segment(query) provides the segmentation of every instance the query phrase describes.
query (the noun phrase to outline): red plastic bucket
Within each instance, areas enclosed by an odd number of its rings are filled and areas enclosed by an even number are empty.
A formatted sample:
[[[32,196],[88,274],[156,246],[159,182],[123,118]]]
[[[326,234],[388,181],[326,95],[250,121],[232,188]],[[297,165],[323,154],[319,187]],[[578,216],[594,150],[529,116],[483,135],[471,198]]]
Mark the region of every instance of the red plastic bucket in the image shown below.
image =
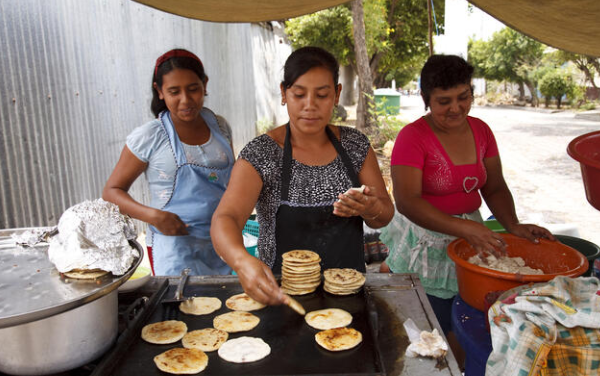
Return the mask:
[[[600,131],[595,131],[577,137],[570,142],[567,149],[568,154],[574,159],[580,163],[583,182],[588,202],[596,209],[600,211]]]

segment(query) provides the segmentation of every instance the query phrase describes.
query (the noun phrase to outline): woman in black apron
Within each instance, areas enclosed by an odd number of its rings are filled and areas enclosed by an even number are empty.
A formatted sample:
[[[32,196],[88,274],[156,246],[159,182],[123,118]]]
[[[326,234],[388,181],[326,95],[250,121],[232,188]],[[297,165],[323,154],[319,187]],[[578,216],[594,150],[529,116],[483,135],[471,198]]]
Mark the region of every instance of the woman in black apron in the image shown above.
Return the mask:
[[[237,273],[246,292],[256,300],[269,304],[283,303],[284,297],[273,275],[281,272],[282,253],[296,249],[308,249],[320,254],[322,271],[329,268],[352,268],[365,273],[363,242],[363,221],[372,228],[384,227],[391,219],[394,209],[386,190],[376,157],[365,135],[351,128],[328,125],[342,89],[338,82],[338,63],[332,55],[320,48],[306,47],[293,52],[285,63],[284,79],[281,85],[282,105],[287,105],[290,122],[252,140],[242,151],[234,167],[228,187],[214,215],[211,236],[217,252]],[[258,259],[249,255],[243,246],[242,230],[255,205],[259,222]],[[364,191],[350,190],[365,185]]]

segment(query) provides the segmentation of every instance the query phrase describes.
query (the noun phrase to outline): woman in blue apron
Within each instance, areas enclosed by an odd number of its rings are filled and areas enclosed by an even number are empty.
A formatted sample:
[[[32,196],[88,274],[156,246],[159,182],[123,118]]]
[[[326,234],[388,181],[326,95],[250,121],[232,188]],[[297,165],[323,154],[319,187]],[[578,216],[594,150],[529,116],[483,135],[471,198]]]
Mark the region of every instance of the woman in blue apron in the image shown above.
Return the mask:
[[[293,249],[308,249],[320,254],[322,271],[329,268],[351,268],[364,272],[363,222],[373,228],[383,227],[391,220],[394,209],[386,189],[375,155],[366,136],[353,128],[329,125],[334,108],[338,103],[341,87],[338,83],[338,63],[331,54],[321,48],[305,47],[293,52],[285,63],[284,79],[281,85],[282,105],[287,105],[290,122],[256,138],[244,147],[234,167],[230,183],[214,216],[211,231],[216,250],[237,273],[244,290],[255,299],[267,304],[279,304],[286,300],[273,276],[281,271],[282,254]],[[245,250],[241,234],[242,228],[255,206],[259,225],[258,258],[250,256]],[[364,191],[350,190],[365,185]]]
[[[154,69],[152,110],[157,119],[135,129],[129,136],[120,158],[103,191],[103,198],[120,206],[121,212],[148,223],[147,243],[151,264],[156,275],[177,275],[185,268],[191,268],[191,274],[204,275],[229,274],[232,269],[215,253],[210,236],[211,218],[227,186],[234,160],[231,144],[229,127],[224,119],[203,106],[208,78],[198,57],[186,50],[176,49],[168,52],[158,58]],[[147,177],[151,194],[150,203],[147,207],[133,199],[128,193],[130,186],[143,172]]]

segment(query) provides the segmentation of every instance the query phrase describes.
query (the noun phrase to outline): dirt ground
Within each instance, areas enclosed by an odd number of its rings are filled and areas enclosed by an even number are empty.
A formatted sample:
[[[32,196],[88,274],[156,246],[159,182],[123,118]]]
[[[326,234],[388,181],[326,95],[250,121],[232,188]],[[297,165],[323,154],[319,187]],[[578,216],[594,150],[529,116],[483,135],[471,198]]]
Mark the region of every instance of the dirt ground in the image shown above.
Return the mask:
[[[500,152],[505,178],[515,200],[517,213],[522,222],[535,223],[549,228],[552,232],[579,237],[600,245],[600,212],[593,208],[586,200],[579,164],[566,153],[568,143],[577,136],[600,129],[600,111],[593,111],[581,114],[573,111],[561,111],[510,106],[493,107],[489,106],[473,106],[470,115],[480,118],[489,124],[497,140]],[[401,96],[400,117],[407,121],[413,121],[425,113],[421,98],[417,96]],[[484,219],[491,214],[486,206],[481,209]],[[350,116],[354,116],[353,107],[348,110]]]

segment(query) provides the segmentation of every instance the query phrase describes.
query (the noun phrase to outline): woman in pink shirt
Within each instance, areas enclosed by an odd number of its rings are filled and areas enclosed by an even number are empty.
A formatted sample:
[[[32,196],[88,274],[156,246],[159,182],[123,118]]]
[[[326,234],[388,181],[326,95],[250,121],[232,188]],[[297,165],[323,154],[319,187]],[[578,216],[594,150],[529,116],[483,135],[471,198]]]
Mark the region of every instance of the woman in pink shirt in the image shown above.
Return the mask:
[[[452,300],[458,291],[454,265],[445,252],[447,245],[457,237],[464,238],[479,252],[495,252],[506,247],[502,237],[485,226],[478,211],[482,197],[496,218],[508,232],[537,242],[540,237],[555,239],[549,231],[539,226],[519,223],[512,196],[504,180],[496,141],[488,125],[479,119],[468,116],[473,100],[471,80],[474,67],[458,56],[433,55],[429,58],[421,71],[421,94],[429,113],[401,130],[395,143],[391,160],[391,171],[396,206],[398,210],[391,224],[382,230],[381,240],[389,246],[390,254],[382,268],[397,273],[418,273],[438,319],[445,332],[450,332],[450,310]]]

